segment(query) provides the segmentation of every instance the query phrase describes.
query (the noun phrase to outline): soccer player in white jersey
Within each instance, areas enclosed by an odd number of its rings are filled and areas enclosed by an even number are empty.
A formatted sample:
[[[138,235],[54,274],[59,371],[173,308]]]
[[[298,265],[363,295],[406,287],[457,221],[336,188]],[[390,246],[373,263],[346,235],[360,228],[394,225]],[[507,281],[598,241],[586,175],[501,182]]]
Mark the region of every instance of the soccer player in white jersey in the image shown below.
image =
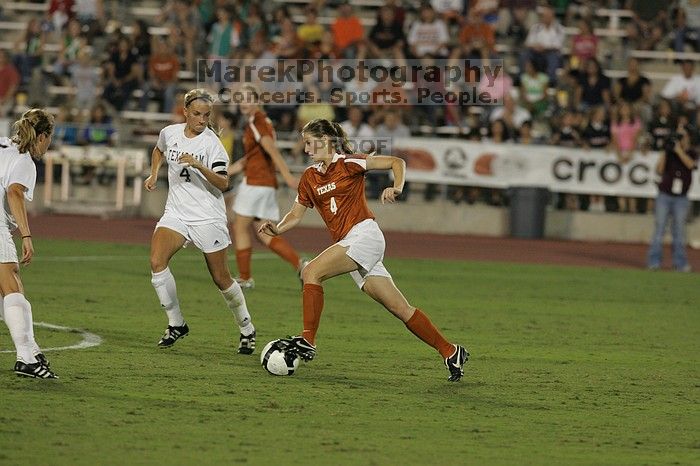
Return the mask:
[[[157,346],[164,348],[170,347],[179,339],[188,334],[189,329],[181,312],[176,290],[176,283],[168,265],[175,253],[190,242],[203,252],[210,274],[235,318],[240,329],[238,353],[251,355],[255,348],[255,331],[240,285],[234,281],[228,268],[227,249],[231,242],[228,230],[223,192],[228,186],[227,170],[229,158],[217,135],[209,126],[209,119],[212,111],[213,97],[204,89],[193,89],[185,95],[184,106],[185,123],[167,126],[160,133],[157,144],[152,153],[151,175],[144,182],[145,189],[149,191],[156,189],[158,170],[163,161],[167,162],[169,189],[164,213],[157,225],[152,238],[150,259],[153,285],[160,302],[168,317],[168,326]]]
[[[34,252],[31,234],[28,223],[25,200],[32,201],[36,178],[36,168],[32,158],[39,159],[45,154],[50,144],[54,128],[53,116],[41,109],[31,109],[23,114],[13,127],[14,134],[12,138],[0,137],[0,180],[2,200],[2,212],[0,212],[0,292],[3,297],[0,308],[0,316],[5,320],[17,352],[17,359],[14,369],[16,375],[35,378],[58,378],[49,368],[49,363],[35,341],[33,327],[32,307],[24,295],[24,290],[19,275],[18,258],[16,248],[12,238],[12,231],[16,229],[22,240],[22,254],[21,263],[26,266],[31,262]]]

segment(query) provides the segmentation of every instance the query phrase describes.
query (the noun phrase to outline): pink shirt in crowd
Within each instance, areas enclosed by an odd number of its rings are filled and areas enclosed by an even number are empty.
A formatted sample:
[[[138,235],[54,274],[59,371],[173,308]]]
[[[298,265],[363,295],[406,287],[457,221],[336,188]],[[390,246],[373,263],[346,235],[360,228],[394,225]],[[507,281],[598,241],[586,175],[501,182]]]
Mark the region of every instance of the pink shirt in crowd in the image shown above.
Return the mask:
[[[636,149],[636,139],[641,127],[641,123],[639,119],[635,119],[633,122],[615,123],[611,125],[611,133],[616,137],[618,149],[622,151],[630,151]]]

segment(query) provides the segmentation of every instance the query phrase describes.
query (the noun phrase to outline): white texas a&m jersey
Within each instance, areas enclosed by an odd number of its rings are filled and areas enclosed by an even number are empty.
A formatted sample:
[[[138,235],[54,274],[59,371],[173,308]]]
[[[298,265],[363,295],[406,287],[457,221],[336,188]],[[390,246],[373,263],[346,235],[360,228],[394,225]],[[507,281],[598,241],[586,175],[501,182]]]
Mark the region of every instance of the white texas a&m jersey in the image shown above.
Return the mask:
[[[190,224],[204,224],[220,222],[226,222],[226,216],[224,198],[222,192],[206,180],[203,174],[196,169],[178,163],[179,157],[185,153],[191,154],[207,167],[216,173],[226,173],[229,161],[228,154],[215,133],[209,127],[195,137],[191,138],[186,137],[184,132],[186,124],[182,123],[167,126],[161,130],[157,144],[157,148],[163,153],[168,166],[169,191],[165,208],[165,214],[171,214],[185,223]]]
[[[7,189],[13,184],[20,184],[26,188],[24,196],[27,201],[32,201],[36,180],[36,167],[29,153],[24,153],[20,154],[17,145],[10,140],[12,139],[5,137],[0,137],[0,195],[2,198],[2,212],[0,212],[0,228],[6,228],[11,231],[15,229],[17,225],[14,218],[11,213],[7,199]]]

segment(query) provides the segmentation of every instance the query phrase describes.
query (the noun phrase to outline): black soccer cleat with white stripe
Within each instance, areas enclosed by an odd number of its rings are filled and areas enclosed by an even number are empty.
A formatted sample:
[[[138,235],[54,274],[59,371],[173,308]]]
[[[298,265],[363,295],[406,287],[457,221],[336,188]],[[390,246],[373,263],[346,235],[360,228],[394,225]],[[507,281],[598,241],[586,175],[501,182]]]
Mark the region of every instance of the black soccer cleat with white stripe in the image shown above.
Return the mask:
[[[445,359],[445,364],[450,373],[447,381],[455,382],[460,380],[464,376],[463,366],[468,360],[469,354],[465,348],[455,344],[455,351],[451,356]]]
[[[284,340],[288,345],[287,351],[293,352],[297,354],[303,361],[308,362],[314,359],[316,355],[316,347],[307,341],[304,337],[300,336],[294,336]]]
[[[48,368],[50,368],[50,363],[46,357],[43,353],[37,353],[35,356],[36,360]]]
[[[25,363],[22,361],[16,361],[14,368],[14,372],[19,376],[33,378],[52,379],[56,379],[59,377],[54,373],[45,365],[40,362],[32,363]]]
[[[240,334],[238,353],[248,355],[253,354],[256,344],[256,331],[253,331],[250,335],[246,335]]]
[[[168,348],[174,345],[177,340],[184,337],[188,335],[189,331],[189,326],[184,322],[182,326],[168,326],[163,336],[158,343],[158,347],[163,348]]]

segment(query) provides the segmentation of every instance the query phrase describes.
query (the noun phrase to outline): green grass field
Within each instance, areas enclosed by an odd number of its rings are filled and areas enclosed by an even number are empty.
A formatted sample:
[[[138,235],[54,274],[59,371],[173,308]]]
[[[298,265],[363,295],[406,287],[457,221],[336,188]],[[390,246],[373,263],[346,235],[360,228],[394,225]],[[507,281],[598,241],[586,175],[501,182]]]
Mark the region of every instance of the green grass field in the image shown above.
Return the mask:
[[[438,354],[418,341],[401,323],[356,289],[350,277],[333,278],[325,287],[326,305],[318,338],[319,355],[291,377],[272,377],[260,367],[258,353],[251,357],[236,355],[237,330],[200,257],[193,249],[180,252],[172,264],[183,310],[192,331],[170,351],[155,346],[167,322],[150,284],[147,247],[38,240],[36,262],[21,271],[36,321],[85,329],[105,339],[100,347],[47,353],[60,381],[21,380],[11,372],[15,354],[0,353],[0,465],[151,464],[350,464],[591,465],[700,464],[700,428],[699,395],[700,289],[696,275],[625,270],[389,259],[386,264],[411,302],[425,310],[449,338],[467,345],[472,355],[462,383],[452,384]],[[258,288],[247,295],[262,348],[267,341],[299,331],[301,319],[299,282],[286,264],[266,254],[256,255],[253,265]],[[36,328],[37,340],[45,347],[78,343],[80,335]],[[0,326],[0,350],[12,348],[6,326]]]

